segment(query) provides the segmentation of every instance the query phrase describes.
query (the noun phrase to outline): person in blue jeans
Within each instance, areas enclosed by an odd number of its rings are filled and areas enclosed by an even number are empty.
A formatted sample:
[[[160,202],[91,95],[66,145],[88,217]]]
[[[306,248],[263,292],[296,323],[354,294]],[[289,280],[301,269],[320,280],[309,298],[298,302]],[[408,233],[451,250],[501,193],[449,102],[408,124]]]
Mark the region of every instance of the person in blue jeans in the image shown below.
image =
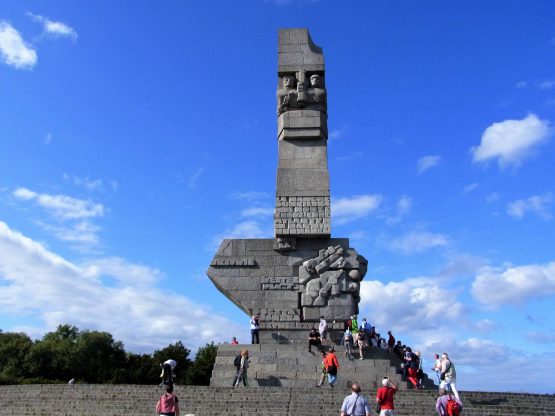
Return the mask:
[[[259,319],[257,315],[253,315],[250,322],[251,336],[251,344],[259,344]]]

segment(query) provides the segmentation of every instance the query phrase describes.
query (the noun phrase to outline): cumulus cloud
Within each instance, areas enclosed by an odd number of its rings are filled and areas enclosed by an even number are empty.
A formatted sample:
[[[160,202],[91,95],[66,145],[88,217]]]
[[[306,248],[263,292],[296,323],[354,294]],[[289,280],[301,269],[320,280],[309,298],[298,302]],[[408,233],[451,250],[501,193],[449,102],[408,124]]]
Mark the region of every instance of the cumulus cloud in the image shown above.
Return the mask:
[[[361,284],[361,309],[368,311],[376,328],[395,328],[398,332],[436,329],[447,319],[458,319],[464,311],[463,305],[457,299],[457,293],[446,287],[442,287],[436,279],[428,278],[414,278],[396,282],[383,283],[377,280],[371,281],[364,280]]]
[[[27,15],[34,21],[39,23],[43,25],[43,35],[55,38],[60,38],[64,37],[76,41],[78,36],[76,31],[73,28],[66,24],[58,21],[54,21],[46,17],[28,12]]]
[[[526,213],[531,212],[539,216],[544,220],[552,220],[552,215],[549,208],[552,202],[552,193],[548,193],[543,195],[535,195],[526,199],[522,199],[511,202],[507,206],[507,214],[516,219],[522,219]]]
[[[12,229],[5,222],[0,222],[0,280],[2,287],[0,294],[0,314],[5,315],[17,315],[37,317],[44,323],[44,327],[39,328],[42,332],[54,329],[58,324],[69,323],[84,329],[101,329],[111,333],[125,344],[126,348],[132,351],[147,352],[176,341],[178,337],[186,341],[189,347],[195,348],[208,342],[227,339],[241,331],[238,327],[223,317],[219,316],[205,306],[194,303],[186,297],[159,289],[153,285],[161,279],[161,272],[147,266],[134,264],[120,258],[105,258],[81,264],[73,263],[50,251],[40,244]],[[198,322],[211,322],[210,327],[199,332]],[[162,299],[165,307],[160,307]]]
[[[446,246],[449,244],[449,240],[445,235],[432,233],[423,231],[412,231],[395,238],[385,241],[385,246],[392,251],[407,254],[415,254],[425,252],[434,248]]]
[[[526,333],[527,338],[534,342],[541,344],[555,344],[555,330],[550,330],[546,331],[530,331]]]
[[[497,159],[500,169],[511,166],[517,167],[541,144],[547,141],[552,132],[548,121],[541,120],[534,114],[530,114],[521,120],[507,120],[493,124],[486,129],[482,135],[480,146],[470,148],[474,162],[485,162],[491,159]]]
[[[364,217],[377,210],[382,202],[383,198],[380,194],[373,194],[371,195],[361,195],[345,198],[332,199],[331,204],[331,210],[333,221],[337,224],[344,224],[353,220]]]
[[[521,266],[494,267],[486,266],[479,270],[472,285],[471,291],[476,300],[485,306],[491,308],[496,308],[508,304],[521,304],[529,300],[542,298],[551,295],[555,293],[555,262],[551,262],[546,264],[533,264]]]
[[[396,211],[394,215],[387,218],[386,221],[389,224],[395,224],[401,221],[409,214],[412,207],[412,198],[406,195],[402,195],[397,202],[396,207]]]
[[[12,194],[16,199],[27,201],[34,201],[40,206],[48,211],[56,217],[64,220],[71,219],[79,219],[103,216],[105,211],[103,205],[86,200],[79,199],[64,195],[40,194],[26,188],[20,187],[15,190]]]
[[[18,31],[6,21],[0,19],[0,56],[3,62],[18,69],[31,69],[37,64],[37,54],[35,50],[25,42]]]
[[[552,393],[552,383],[537,383],[537,375],[532,371],[520,371],[518,377],[506,377],[516,369],[533,368],[538,361],[543,362],[547,361],[547,366],[555,365],[555,358],[548,354],[528,354],[487,339],[473,337],[466,339],[462,339],[442,333],[439,339],[431,340],[424,339],[421,347],[425,357],[437,352],[440,353],[444,351],[448,352],[450,358],[456,366],[458,379],[468,380],[470,390],[485,391],[502,391],[548,393]]]
[[[419,158],[417,162],[417,167],[418,173],[422,173],[436,166],[440,163],[441,159],[441,156],[437,155],[427,155],[429,156],[424,156]]]
[[[216,250],[224,239],[239,239],[262,238],[273,238],[273,223],[264,224],[257,220],[249,219],[250,220],[243,221],[228,229],[222,233],[214,237],[207,248],[208,250],[212,252]]]

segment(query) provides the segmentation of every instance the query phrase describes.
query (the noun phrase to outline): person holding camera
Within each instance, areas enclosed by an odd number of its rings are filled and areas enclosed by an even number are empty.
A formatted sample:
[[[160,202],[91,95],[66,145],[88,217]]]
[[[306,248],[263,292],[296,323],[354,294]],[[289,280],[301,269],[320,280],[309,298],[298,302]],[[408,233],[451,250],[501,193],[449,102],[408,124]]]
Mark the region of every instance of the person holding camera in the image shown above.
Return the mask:
[[[377,406],[376,411],[380,416],[394,416],[394,396],[397,390],[397,386],[390,381],[388,377],[384,377],[382,381],[382,387],[379,388],[377,392],[376,399]]]

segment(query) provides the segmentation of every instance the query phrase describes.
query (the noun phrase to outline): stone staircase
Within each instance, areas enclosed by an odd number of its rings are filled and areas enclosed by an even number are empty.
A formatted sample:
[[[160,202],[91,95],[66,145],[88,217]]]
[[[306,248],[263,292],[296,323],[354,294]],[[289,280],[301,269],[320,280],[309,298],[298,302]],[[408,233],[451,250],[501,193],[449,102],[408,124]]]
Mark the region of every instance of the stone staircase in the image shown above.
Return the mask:
[[[236,355],[244,348],[249,349],[250,364],[247,378],[250,386],[256,386],[304,387],[314,386],[319,378],[321,371],[321,359],[320,355],[315,347],[309,352],[306,344],[267,344],[245,345],[219,345],[216,361],[211,378],[211,386],[218,387],[230,387],[236,373],[233,362]],[[359,350],[353,351],[353,359],[349,359],[343,354],[344,348],[336,346],[336,354],[338,358],[340,368],[338,373],[336,386],[348,388],[355,381],[368,388],[377,389],[381,384],[383,377],[387,376],[402,390],[407,389],[409,383],[402,381],[398,370],[400,362],[397,358],[389,356],[386,351],[374,348],[369,351],[364,351],[363,360],[359,360]],[[434,382],[426,378],[423,384],[428,388],[434,388]]]
[[[247,378],[250,386],[257,387],[301,387],[314,386],[320,376],[322,359],[316,348],[312,346],[312,353],[308,352],[307,344],[267,344],[245,345],[226,345],[218,346],[218,353],[210,381],[210,385],[216,387],[230,387],[236,372],[233,362],[236,355],[244,348],[249,350],[250,363]],[[336,353],[339,363],[339,369],[336,386],[348,387],[355,381],[368,388],[377,389],[381,384],[382,379],[386,376],[397,385],[400,390],[408,389],[410,383],[402,381],[399,371],[400,361],[395,357],[390,357],[387,352],[376,348],[364,352],[362,361],[357,350],[353,352],[353,359],[347,358],[343,353],[343,347],[336,346]],[[434,383],[426,377],[423,384],[428,388],[434,388]]]
[[[151,416],[155,414],[154,407],[163,389],[157,386],[113,385],[65,385],[38,385],[0,386],[0,416]],[[192,413],[198,416],[221,416],[258,415],[281,416],[291,415],[324,416],[337,416],[344,397],[351,392],[347,389],[338,386],[333,392],[327,389],[308,387],[254,387],[244,388],[185,386],[176,386],[175,391],[180,400],[181,416]],[[468,416],[523,416],[555,415],[555,397],[551,395],[542,395],[510,393],[469,392],[463,391],[460,396],[465,406],[463,415]],[[402,390],[396,394],[396,416],[431,416],[435,414],[435,402],[437,394],[436,390]],[[363,394],[373,402],[376,391],[363,385]]]

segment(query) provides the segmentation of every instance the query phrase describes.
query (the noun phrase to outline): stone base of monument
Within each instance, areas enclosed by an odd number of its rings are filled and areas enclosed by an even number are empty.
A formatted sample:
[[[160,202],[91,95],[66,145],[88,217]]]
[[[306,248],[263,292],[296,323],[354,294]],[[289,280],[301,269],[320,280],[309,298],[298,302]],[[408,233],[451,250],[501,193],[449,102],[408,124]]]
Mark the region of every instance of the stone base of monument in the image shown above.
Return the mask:
[[[236,355],[243,349],[248,349],[250,360],[247,379],[251,387],[300,387],[315,386],[321,374],[321,357],[316,347],[312,346],[312,352],[308,352],[308,344],[290,343],[287,344],[220,345],[210,382],[211,386],[220,387],[231,386],[236,372],[233,362]],[[394,357],[390,357],[387,352],[376,348],[364,351],[361,361],[358,350],[354,350],[350,358],[345,356],[343,352],[344,348],[335,346],[340,368],[338,374],[336,386],[348,388],[354,381],[360,383],[367,388],[375,389],[380,386],[381,381],[386,375],[403,390],[409,388],[406,382],[402,381],[398,370],[400,362]],[[434,382],[426,378],[424,383],[427,388],[434,388]],[[323,387],[328,388],[326,382]],[[323,348],[328,349],[328,345]]]
[[[32,385],[0,386],[0,415],[35,416],[58,416],[62,415],[81,416],[106,416],[153,415],[155,404],[163,391],[160,387],[152,385],[118,385],[56,384],[52,385]],[[327,388],[315,388],[308,384],[304,387],[286,388],[243,388],[192,386],[176,386],[174,391],[179,399],[181,415],[193,414],[199,416],[289,416],[293,415],[314,416],[337,416],[344,398],[351,391],[338,386],[333,392]],[[494,416],[555,415],[555,395],[461,391],[461,398],[464,404],[464,416]],[[435,404],[437,397],[437,389],[415,391],[405,390],[395,395],[395,416],[429,416],[435,414]],[[374,404],[376,390],[362,385],[364,396],[370,399],[372,406],[372,416],[376,414]]]

